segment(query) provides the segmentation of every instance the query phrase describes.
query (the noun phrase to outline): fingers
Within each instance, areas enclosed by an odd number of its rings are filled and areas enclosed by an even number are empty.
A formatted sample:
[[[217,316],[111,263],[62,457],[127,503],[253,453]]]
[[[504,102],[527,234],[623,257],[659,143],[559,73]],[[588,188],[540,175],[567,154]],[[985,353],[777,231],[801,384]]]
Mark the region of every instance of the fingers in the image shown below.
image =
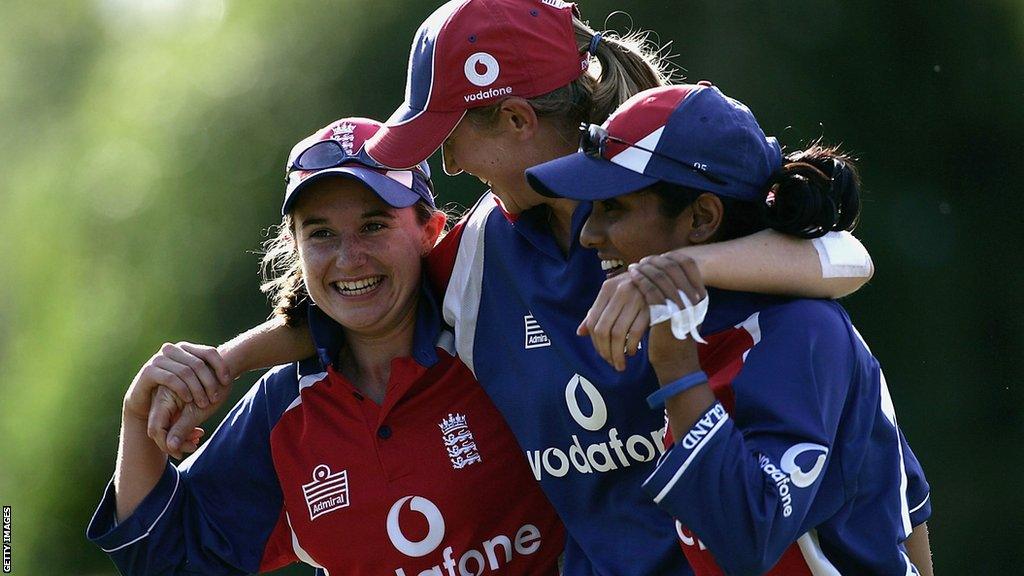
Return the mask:
[[[638,299],[639,307],[638,313],[633,317],[632,322],[626,329],[627,338],[626,341],[626,354],[631,357],[637,354],[644,334],[650,326],[650,317],[649,308],[643,300]]]
[[[646,329],[646,325],[639,326],[636,319],[642,315],[645,323],[647,317],[645,301],[627,276],[621,275],[607,280],[602,286],[597,299],[578,329],[577,333],[582,336],[590,336],[595,349],[602,358],[619,371],[625,370],[626,366],[627,346],[635,355],[637,345]]]
[[[233,377],[227,364],[216,348],[208,346],[194,344],[186,342],[181,342],[177,345],[185,351],[203,360],[208,367],[212,368],[221,386],[229,386],[233,381]]]
[[[669,260],[675,264],[677,270],[685,275],[687,282],[694,288],[694,293],[687,292],[688,297],[690,297],[692,302],[696,303],[703,299],[707,294],[702,275],[696,262],[691,259],[687,258],[682,260]]]
[[[203,421],[203,416],[195,405],[186,405],[178,418],[171,426],[167,433],[167,446],[169,450],[179,458],[184,451],[195,451],[194,442],[191,440],[198,424]],[[192,449],[188,450],[190,448],[189,444],[193,444]]]
[[[148,417],[147,430],[148,435],[164,453],[170,453],[166,442],[168,430],[175,415],[179,412],[181,407],[180,400],[175,393],[160,385],[154,393]]]
[[[184,458],[186,454],[197,452],[200,440],[205,433],[202,428],[196,427],[189,434],[188,438],[182,441],[182,442],[178,458]]]
[[[623,296],[629,298],[623,303],[620,313],[611,327],[608,336],[609,351],[612,356],[612,365],[619,371],[625,370],[627,353],[630,357],[635,354],[635,346],[639,343],[646,328],[644,325],[639,331],[634,331],[635,319],[642,314],[646,314],[647,307],[643,298],[631,284],[627,284],[632,288],[627,296],[624,292]],[[629,353],[628,346],[633,346],[633,352]]]
[[[626,274],[629,276],[630,280],[643,297],[647,306],[659,305],[663,305],[668,298],[661,288],[652,281],[647,275],[642,272],[640,265],[631,265]],[[678,293],[675,298],[678,300]]]
[[[158,385],[166,387],[176,394],[183,402],[191,402],[195,401],[192,391],[192,388],[184,378],[178,375],[175,371],[180,371],[181,365],[168,360],[162,356],[158,356],[153,360],[153,364],[147,368],[148,379]],[[189,370],[186,372],[194,379],[194,374]],[[202,388],[196,382],[195,388]]]
[[[645,277],[662,295],[661,303],[670,300],[682,309],[685,305],[677,292],[682,291],[693,304],[702,300],[706,293],[699,271],[695,263],[691,260],[680,263],[664,255],[657,255],[644,258],[638,264],[630,266],[630,271],[634,270]],[[650,291],[649,286],[645,296],[654,296],[654,292]],[[637,275],[631,275],[631,279],[635,279]]]
[[[160,363],[161,367],[176,374],[183,381],[187,384],[194,401],[201,407],[208,407],[212,402],[211,397],[216,397],[216,393],[220,387],[220,381],[203,359],[187,351],[180,345],[165,344],[160,350],[165,360]]]
[[[587,336],[599,320],[603,312],[619,286],[623,280],[621,277],[614,277],[605,281],[602,285],[598,295],[583,321],[577,329],[578,336]]]
[[[628,318],[620,323],[620,318],[624,314],[631,317],[635,315],[637,308],[643,305],[642,299],[635,292],[635,288],[627,278],[616,277],[604,282],[603,289],[607,298],[603,309],[597,310],[597,301],[589,314],[593,319],[593,324],[588,326],[588,332],[599,355],[617,370],[622,371],[626,367],[624,351],[626,343],[626,330],[629,325]]]

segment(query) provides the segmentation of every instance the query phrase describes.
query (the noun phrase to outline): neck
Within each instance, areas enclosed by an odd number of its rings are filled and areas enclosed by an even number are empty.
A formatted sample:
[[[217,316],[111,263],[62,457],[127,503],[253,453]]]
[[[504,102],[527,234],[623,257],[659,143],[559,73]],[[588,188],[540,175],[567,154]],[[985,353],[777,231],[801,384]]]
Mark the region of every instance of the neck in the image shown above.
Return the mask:
[[[551,232],[563,254],[568,254],[570,248],[577,239],[573,237],[572,226],[572,216],[578,204],[576,201],[565,199],[552,199],[546,203],[551,213]]]
[[[578,204],[575,200],[559,198],[549,198],[536,193],[529,185],[524,172],[519,183],[523,190],[520,194],[524,197],[532,197],[536,199],[537,204],[542,204],[547,206],[551,214],[550,224],[551,232],[563,254],[568,254],[570,246],[578,239],[573,237],[572,230],[572,217]],[[543,134],[539,136],[531,149],[534,153],[527,159],[526,166],[534,166],[558,158],[575,153],[577,149],[576,142],[569,142],[562,138],[555,128],[544,123],[543,128]]]
[[[380,405],[385,396],[390,376],[391,362],[396,358],[411,356],[415,331],[418,305],[415,301],[405,314],[389,328],[376,331],[360,331],[345,329],[345,343],[339,353],[340,372],[351,381],[356,389]]]

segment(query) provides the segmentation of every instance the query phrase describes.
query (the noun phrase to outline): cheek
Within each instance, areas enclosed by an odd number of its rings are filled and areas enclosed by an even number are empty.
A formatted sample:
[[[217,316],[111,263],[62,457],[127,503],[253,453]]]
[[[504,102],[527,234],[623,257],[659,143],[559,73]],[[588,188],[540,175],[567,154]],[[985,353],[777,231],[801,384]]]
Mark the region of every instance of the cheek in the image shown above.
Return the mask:
[[[326,251],[319,247],[300,246],[299,251],[300,264],[304,277],[308,284],[310,282],[316,283],[323,275],[329,259]]]
[[[620,221],[608,227],[608,235],[610,240],[628,262],[636,262],[646,256],[662,253],[673,249],[670,233],[647,219],[631,218],[624,221]]]

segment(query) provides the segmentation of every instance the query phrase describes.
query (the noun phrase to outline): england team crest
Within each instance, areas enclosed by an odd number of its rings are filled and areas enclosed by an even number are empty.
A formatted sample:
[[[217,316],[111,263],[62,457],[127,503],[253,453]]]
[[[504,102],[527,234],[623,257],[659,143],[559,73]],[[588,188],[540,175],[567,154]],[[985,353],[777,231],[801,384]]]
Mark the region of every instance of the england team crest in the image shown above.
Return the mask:
[[[439,423],[443,442],[454,469],[462,469],[468,466],[482,461],[471,430],[468,425],[466,416],[462,414],[454,414],[450,414]]]

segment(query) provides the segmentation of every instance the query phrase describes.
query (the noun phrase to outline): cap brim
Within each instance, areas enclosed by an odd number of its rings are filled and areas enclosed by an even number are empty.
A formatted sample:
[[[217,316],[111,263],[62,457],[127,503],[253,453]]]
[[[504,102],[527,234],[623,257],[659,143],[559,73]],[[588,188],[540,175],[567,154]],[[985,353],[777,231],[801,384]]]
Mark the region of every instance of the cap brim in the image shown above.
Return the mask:
[[[293,207],[299,193],[315,182],[331,177],[344,177],[356,179],[370,188],[385,202],[395,208],[402,208],[410,206],[420,200],[421,196],[411,189],[384,175],[367,168],[355,166],[346,166],[322,170],[306,178],[293,188],[288,190],[282,208],[282,215],[287,214]]]
[[[415,166],[430,157],[453,131],[467,111],[438,112],[414,110],[403,104],[379,130],[365,143],[365,151],[372,159],[385,166],[396,169],[405,169]]]
[[[559,197],[585,201],[603,200],[637,191],[657,183],[658,179],[640,174],[601,158],[596,158],[578,152],[527,169],[526,174],[529,183],[538,193],[550,197]]]

